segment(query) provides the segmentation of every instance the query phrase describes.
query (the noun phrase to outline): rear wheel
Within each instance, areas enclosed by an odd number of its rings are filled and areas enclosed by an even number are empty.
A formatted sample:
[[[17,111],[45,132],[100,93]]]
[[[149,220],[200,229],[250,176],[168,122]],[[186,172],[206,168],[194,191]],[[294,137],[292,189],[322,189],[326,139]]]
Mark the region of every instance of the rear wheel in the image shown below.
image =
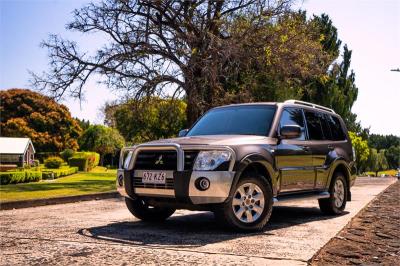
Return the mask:
[[[255,175],[242,178],[237,184],[232,198],[225,203],[220,208],[215,211],[215,215],[223,225],[229,226],[230,228],[241,231],[258,231],[263,229],[269,220],[272,210],[272,190],[270,185],[262,175]]]
[[[334,174],[330,187],[329,192],[331,197],[324,199],[319,199],[319,203],[320,209],[323,213],[331,215],[343,213],[346,205],[347,199],[347,183],[345,178],[343,174],[339,172]]]
[[[153,222],[158,222],[166,220],[169,217],[175,212],[175,209],[171,208],[167,208],[155,207],[150,206],[140,199],[137,199],[125,198],[126,205],[130,212],[137,218],[144,221]]]

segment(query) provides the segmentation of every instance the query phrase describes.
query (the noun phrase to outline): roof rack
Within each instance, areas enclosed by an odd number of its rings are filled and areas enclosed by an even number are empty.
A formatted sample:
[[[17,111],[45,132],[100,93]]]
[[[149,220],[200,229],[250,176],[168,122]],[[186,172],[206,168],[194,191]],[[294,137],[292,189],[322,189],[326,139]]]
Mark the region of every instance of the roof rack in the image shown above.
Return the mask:
[[[319,105],[303,101],[295,100],[286,100],[284,103],[298,104],[308,106],[310,107],[319,109],[327,111],[333,113],[335,113],[336,112],[332,109]]]

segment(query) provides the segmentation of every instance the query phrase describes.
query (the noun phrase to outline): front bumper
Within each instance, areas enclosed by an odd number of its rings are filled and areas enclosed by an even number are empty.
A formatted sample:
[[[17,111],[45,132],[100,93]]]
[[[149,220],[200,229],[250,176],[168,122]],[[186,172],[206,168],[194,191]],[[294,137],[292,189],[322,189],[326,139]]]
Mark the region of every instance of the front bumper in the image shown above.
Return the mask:
[[[178,144],[156,145],[143,144],[132,148],[126,148],[121,152],[120,167],[117,176],[117,189],[120,194],[125,197],[135,198],[140,197],[169,198],[173,198],[176,202],[194,204],[207,204],[222,203],[228,198],[235,174],[233,169],[236,158],[234,151],[230,148],[225,146],[188,146],[182,147]],[[140,178],[142,170],[134,170],[135,159],[139,150],[157,150],[160,149],[167,150],[169,149],[177,151],[177,169],[174,171],[162,171],[167,173],[167,178],[174,187],[162,188],[152,188],[144,186],[139,187],[135,186],[134,178]],[[200,150],[229,150],[232,154],[228,171],[194,171],[184,170],[184,149],[191,150],[197,149]],[[199,189],[196,185],[196,180],[206,177],[210,182],[209,189],[203,190]],[[128,162],[124,161],[124,155],[127,151],[132,152]]]
[[[205,204],[222,203],[228,198],[234,177],[235,172],[231,171],[181,171],[183,172],[174,171],[172,175],[174,185],[172,189],[156,188],[135,187],[133,181],[135,175],[135,171],[128,171],[121,169],[118,170],[117,187],[118,192],[123,196],[132,198],[141,197],[174,198],[178,202],[196,204]],[[203,191],[197,188],[195,184],[196,180],[205,176],[210,181],[210,185],[208,189]]]

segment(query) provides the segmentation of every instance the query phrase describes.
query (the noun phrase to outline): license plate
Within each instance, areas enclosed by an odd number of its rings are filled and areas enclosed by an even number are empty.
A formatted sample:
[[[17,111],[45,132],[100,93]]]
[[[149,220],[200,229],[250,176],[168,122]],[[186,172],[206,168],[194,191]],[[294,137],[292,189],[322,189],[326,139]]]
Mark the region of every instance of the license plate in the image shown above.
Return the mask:
[[[144,171],[142,177],[142,181],[143,183],[152,184],[165,184],[166,182],[167,173],[165,172],[160,172]]]

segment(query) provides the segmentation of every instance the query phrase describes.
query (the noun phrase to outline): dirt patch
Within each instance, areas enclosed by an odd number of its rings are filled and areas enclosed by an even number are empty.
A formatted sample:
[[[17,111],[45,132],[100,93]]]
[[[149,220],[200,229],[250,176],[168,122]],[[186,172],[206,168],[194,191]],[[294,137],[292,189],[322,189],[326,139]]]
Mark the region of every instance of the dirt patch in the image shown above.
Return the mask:
[[[400,257],[400,182],[398,181],[383,192],[365,208],[351,220],[351,221],[339,234],[328,242],[310,261],[310,265],[325,265],[329,264],[340,265],[374,264],[393,265],[398,265]]]

